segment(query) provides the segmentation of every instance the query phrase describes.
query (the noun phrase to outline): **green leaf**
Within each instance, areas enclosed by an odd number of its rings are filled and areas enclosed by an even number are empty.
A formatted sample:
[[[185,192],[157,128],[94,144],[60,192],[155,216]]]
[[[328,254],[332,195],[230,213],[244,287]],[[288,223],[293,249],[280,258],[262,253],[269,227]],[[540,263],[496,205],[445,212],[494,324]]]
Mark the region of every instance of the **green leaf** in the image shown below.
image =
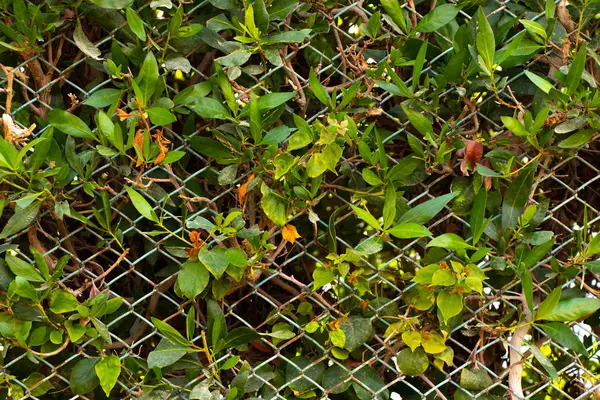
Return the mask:
[[[186,336],[188,340],[192,341],[193,339],[196,325],[195,320],[195,309],[192,305],[188,311],[187,315],[186,316]]]
[[[331,343],[335,346],[342,348],[346,347],[345,346],[346,340],[346,336],[343,330],[339,329],[335,330],[329,331],[329,339]]]
[[[241,248],[237,248],[228,248],[226,252],[226,257],[228,262],[238,267],[244,267],[248,266],[248,256]]]
[[[236,365],[237,365],[240,360],[240,357],[238,356],[233,356],[223,363],[224,364],[220,366],[220,370],[227,370],[231,369]]]
[[[424,65],[427,51],[427,41],[424,41],[420,48],[416,58],[415,58],[413,67],[412,84],[412,93],[416,92],[422,74],[422,70]]]
[[[423,332],[421,343],[426,353],[431,354],[438,354],[443,352],[447,347],[445,344],[445,339],[439,334],[435,332]]]
[[[427,247],[441,247],[449,250],[453,250],[458,251],[466,249],[473,249],[474,247],[470,245],[463,239],[459,236],[453,233],[446,233],[436,237],[427,244]]]
[[[543,258],[552,248],[555,242],[555,239],[552,239],[540,245],[534,247],[531,251],[527,251],[524,257],[520,262],[526,268],[530,268]]]
[[[423,374],[427,369],[429,365],[428,357],[422,348],[418,348],[414,350],[407,348],[400,351],[397,356],[397,363],[398,367],[402,373],[408,376],[418,376]]]
[[[298,31],[286,31],[273,35],[267,36],[263,38],[263,44],[268,44],[291,43],[300,43],[310,36],[311,29],[303,29]]]
[[[27,280],[20,276],[16,276],[13,284],[11,284],[11,287],[14,287],[14,291],[18,296],[32,300],[39,303],[39,295],[33,287]]]
[[[558,143],[558,148],[577,148],[587,143],[593,137],[597,130],[591,129],[583,129],[565,139]]]
[[[174,114],[173,114],[168,110],[164,108],[160,107],[153,107],[146,110],[150,118],[150,121],[155,125],[162,126],[170,124],[176,121],[177,119]]]
[[[462,311],[463,307],[463,296],[457,293],[450,294],[446,291],[442,291],[437,295],[436,303],[441,312],[443,317],[446,322],[451,318],[457,315]]]
[[[393,223],[395,219],[396,213],[396,199],[397,201],[396,191],[394,186],[391,182],[387,184],[385,194],[384,208],[383,212],[384,228],[387,230]]]
[[[344,392],[350,388],[351,384],[351,377],[350,372],[343,367],[335,363],[326,370],[323,379],[323,388],[332,394],[340,394]]]
[[[182,269],[177,278],[177,283],[179,288],[183,295],[189,299],[193,299],[203,291],[209,283],[210,277],[208,270],[202,263],[189,260],[182,265]]]
[[[428,142],[436,148],[438,147],[437,143],[435,139],[435,135],[432,124],[424,115],[402,104],[401,107],[403,111],[406,115],[410,123],[426,138]]]
[[[541,328],[548,336],[559,344],[584,356],[588,357],[589,355],[587,350],[577,336],[569,327],[562,323],[556,322],[555,323],[541,324],[536,325]]]
[[[476,45],[478,53],[484,61],[489,71],[492,71],[495,52],[495,40],[493,31],[488,21],[482,8],[479,6],[477,18],[478,26],[478,30],[476,38]]]
[[[383,239],[379,236],[375,236],[366,239],[362,241],[356,246],[355,251],[358,255],[366,256],[367,255],[374,254],[380,252],[383,248]]]
[[[261,204],[264,211],[268,218],[275,224],[281,228],[287,221],[287,206],[285,202],[279,195],[275,194],[263,183],[261,190],[263,195]]]
[[[401,223],[388,230],[388,233],[393,236],[400,239],[408,239],[420,237],[427,237],[433,235],[427,228],[420,224],[414,223]]]
[[[549,93],[554,87],[552,84],[543,78],[527,70],[525,70],[525,75],[540,89],[545,93]]]
[[[226,119],[229,115],[228,111],[223,105],[223,104],[212,98],[208,97],[202,97],[195,100],[193,107],[197,114],[206,119]]]
[[[135,82],[139,88],[139,100],[142,105],[145,106],[156,90],[159,77],[158,65],[155,57],[152,52],[149,52],[145,58],[141,67],[140,72],[135,81]]]
[[[50,296],[50,310],[56,314],[60,314],[76,310],[79,305],[78,300],[70,293],[65,290],[60,289],[53,291]]]
[[[350,206],[353,210],[358,216],[358,217],[364,221],[373,228],[377,230],[382,230],[381,226],[375,217],[367,210],[362,209],[353,205]]]
[[[186,339],[174,328],[167,323],[157,318],[151,317],[151,322],[166,339],[175,344],[178,344],[184,346],[189,346],[190,342]]]
[[[481,188],[475,197],[472,208],[469,222],[470,224],[473,245],[476,245],[483,233],[488,223],[485,219],[485,213],[487,201],[487,191]]]
[[[270,110],[276,108],[285,103],[296,96],[293,92],[273,92],[268,94],[258,97],[258,106],[261,111]]]
[[[199,137],[197,136],[190,139],[193,149],[199,152],[207,157],[210,157],[222,163],[227,160],[231,160],[234,155],[232,155],[228,147],[222,143],[216,140],[204,137]]]
[[[238,346],[247,344],[256,339],[259,335],[255,330],[245,327],[234,328],[231,332],[229,332],[223,341],[219,343],[215,349],[215,353],[217,353],[224,349],[228,349],[238,347]]]
[[[542,319],[550,321],[574,321],[586,318],[587,317],[600,309],[600,299],[592,298],[573,298],[561,301]]]
[[[570,67],[566,78],[566,82],[567,94],[570,95],[575,94],[578,88],[585,68],[585,64],[587,52],[586,43],[584,42],[578,51]]]
[[[558,303],[562,294],[562,287],[558,287],[553,290],[539,306],[536,313],[535,319],[537,320],[544,319],[554,310]]]
[[[251,92],[250,102],[249,104],[250,116],[249,121],[251,134],[255,144],[257,144],[261,141],[262,135],[262,119],[261,112],[259,107],[257,95],[253,92]]]
[[[528,307],[532,311],[534,306],[533,299],[533,281],[530,270],[521,263],[518,267],[518,274],[521,282],[523,294],[524,294]]]
[[[119,376],[121,372],[121,363],[119,357],[115,355],[111,355],[101,359],[101,361],[95,364],[95,370],[100,382],[101,386],[107,397],[109,396],[111,391],[117,382]]]
[[[118,89],[106,88],[108,89],[101,89],[94,92],[85,100],[83,104],[89,106],[96,108],[101,108],[111,106],[117,102],[123,92],[122,90]]]
[[[596,234],[591,240],[589,244],[587,246],[585,251],[585,255],[588,257],[595,255],[599,253],[600,253],[600,235]]]
[[[382,0],[381,4],[384,8],[386,13],[392,18],[393,22],[397,24],[401,28],[402,28],[405,33],[408,33],[407,24],[404,12],[398,0]]]
[[[227,327],[225,317],[221,308],[217,302],[211,299],[207,300],[207,331],[209,343],[214,345],[221,339],[225,338],[227,334]]]
[[[77,362],[71,371],[70,380],[70,389],[76,394],[83,395],[92,392],[100,383],[100,382],[95,371],[95,366],[99,360],[98,358],[85,358]]]
[[[501,65],[509,58],[519,50],[521,43],[526,32],[522,31],[515,36],[513,38],[506,48],[497,53],[496,56],[500,55],[500,59],[496,62]]]
[[[345,332],[346,340],[344,349],[350,352],[352,352],[371,339],[374,333],[371,321],[369,318],[355,317],[350,317],[340,323],[340,329]]]
[[[96,60],[102,60],[101,51],[89,40],[85,34],[82,29],[81,22],[78,20],[75,28],[73,32],[73,39],[78,48],[86,55]]]
[[[254,5],[253,3],[254,8],[255,20],[257,28],[263,33],[267,32],[268,26],[270,21],[270,17],[267,11],[264,0],[255,0]]]
[[[316,387],[316,383],[320,383],[325,372],[325,368],[322,362],[319,362],[314,365],[310,359],[304,356],[298,356],[291,359],[289,363],[287,364],[285,378],[287,382],[291,382],[288,387],[297,392],[306,392]]]
[[[133,1],[134,0],[91,0],[93,3],[100,7],[110,9],[118,9],[116,10],[122,9],[129,6]]]
[[[418,331],[406,331],[402,333],[402,341],[414,352],[416,348],[420,346],[421,342],[421,333]]]
[[[331,104],[331,100],[326,91],[315,74],[314,69],[311,68],[309,75],[309,86],[311,90],[317,99],[322,103],[330,108],[334,108],[334,104]]]
[[[517,119],[512,117],[506,116],[501,116],[502,123],[504,124],[506,128],[517,136],[521,137],[525,137],[529,135],[529,133],[523,124]]]
[[[532,185],[534,175],[537,168],[537,164],[532,164],[532,165],[522,170],[519,175],[510,185],[504,196],[504,200],[502,206],[502,226],[504,230],[511,229],[517,226],[518,220],[523,212],[528,200]]]
[[[547,39],[545,28],[536,21],[526,20],[522,19],[518,21],[524,26],[528,33],[534,37],[534,40],[539,37],[544,43]]]
[[[362,176],[366,183],[367,182],[369,185],[374,186],[378,186],[382,184],[383,184],[383,182],[372,169],[368,169],[366,168],[362,170]]]
[[[313,272],[313,292],[324,286],[332,282],[335,278],[333,271],[323,268],[317,267]]]
[[[460,386],[468,390],[475,391],[480,391],[484,390],[488,388],[494,383],[486,371],[482,368],[465,368],[461,370],[460,382]]]
[[[55,108],[48,113],[47,120],[50,125],[59,130],[71,136],[79,138],[90,139],[96,139],[95,136],[87,125],[80,119],[76,116],[58,108]]]
[[[420,224],[425,224],[441,211],[448,203],[459,194],[456,192],[452,192],[445,195],[443,195],[420,204],[409,210],[400,217],[398,221],[400,223],[406,223],[410,222]]]
[[[86,331],[86,327],[82,325],[78,322],[75,322],[68,320],[66,321],[65,322],[65,326],[67,330],[69,337],[73,343],[77,342],[80,339],[85,335]]]
[[[40,397],[47,393],[50,390],[54,389],[54,385],[48,380],[42,381],[47,377],[43,374],[38,372],[34,372],[26,378],[23,382],[28,388],[36,387],[30,390],[33,396]]]
[[[131,8],[126,8],[126,19],[128,24],[130,28],[137,37],[143,42],[146,40],[146,35],[144,27],[142,20]]]
[[[264,136],[260,142],[260,144],[264,145],[268,145],[279,144],[285,141],[291,132],[290,128],[284,125],[280,125],[272,129]]]
[[[244,49],[236,50],[225,56],[217,58],[215,61],[221,65],[227,67],[238,67],[244,65],[250,58],[252,54],[250,51]]]
[[[419,22],[413,30],[417,32],[424,32],[424,33],[437,31],[437,30],[455,19],[460,9],[452,4],[443,4],[438,6],[430,12],[424,15],[424,16]]]
[[[438,286],[454,286],[456,283],[456,279],[452,273],[452,272],[446,269],[439,268],[432,276],[431,281],[431,285]]]
[[[306,146],[312,142],[310,134],[310,127],[308,126],[304,127],[305,121],[296,115],[294,115],[294,119],[299,130],[290,137],[288,141],[288,146],[287,150],[290,151],[302,148]]]
[[[548,373],[553,380],[559,381],[558,373],[556,369],[552,363],[538,348],[535,344],[528,344],[528,347],[534,356],[542,366]]]
[[[274,0],[271,4],[269,9],[270,19],[273,21],[282,21],[289,15],[294,11],[294,9],[298,7],[298,0]]]
[[[161,339],[161,340],[156,348],[148,354],[147,363],[148,361],[148,368],[155,368],[153,367],[163,368],[173,364],[184,356],[189,348],[180,344],[174,343],[166,339]]]
[[[437,264],[430,264],[417,270],[415,275],[411,281],[419,283],[423,285],[431,285],[434,273],[438,271],[441,267]]]
[[[352,386],[359,400],[390,400],[390,395],[385,383],[380,379],[378,372],[374,369],[366,365],[362,365],[359,370],[355,371],[353,374],[355,380],[352,380]],[[376,395],[372,394],[376,392]]]
[[[229,263],[226,254],[226,249],[221,247],[216,247],[210,250],[209,251],[205,245],[198,254],[199,261],[203,263],[206,268],[218,279],[222,276],[226,269]]]
[[[28,281],[33,282],[45,282],[45,279],[41,275],[30,263],[23,260],[7,252],[5,258],[7,264],[12,273],[16,276],[19,276]]]
[[[134,206],[139,213],[144,217],[154,222],[158,223],[159,221],[158,217],[151,206],[145,198],[135,190],[128,186],[124,186]]]

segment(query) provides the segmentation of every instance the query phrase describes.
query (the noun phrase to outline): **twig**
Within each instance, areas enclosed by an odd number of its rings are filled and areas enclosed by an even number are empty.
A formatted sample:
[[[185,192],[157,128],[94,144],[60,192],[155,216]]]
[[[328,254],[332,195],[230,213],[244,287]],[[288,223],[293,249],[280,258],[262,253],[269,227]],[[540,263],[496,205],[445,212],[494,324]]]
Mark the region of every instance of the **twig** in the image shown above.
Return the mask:
[[[64,343],[57,349],[51,352],[47,353],[42,353],[29,349],[27,349],[28,351],[37,356],[44,357],[48,357],[56,355],[60,353],[67,347],[70,342],[70,337],[69,339],[68,335]]]
[[[103,279],[114,269],[121,263],[128,253],[129,249],[127,247],[119,257],[116,262],[111,265],[106,271],[94,279],[81,286],[76,292],[79,295],[93,284]]]
[[[443,400],[448,400],[444,395],[438,388],[439,387],[435,386],[431,380],[424,375],[420,375],[420,378],[430,386],[436,392],[437,396]]]

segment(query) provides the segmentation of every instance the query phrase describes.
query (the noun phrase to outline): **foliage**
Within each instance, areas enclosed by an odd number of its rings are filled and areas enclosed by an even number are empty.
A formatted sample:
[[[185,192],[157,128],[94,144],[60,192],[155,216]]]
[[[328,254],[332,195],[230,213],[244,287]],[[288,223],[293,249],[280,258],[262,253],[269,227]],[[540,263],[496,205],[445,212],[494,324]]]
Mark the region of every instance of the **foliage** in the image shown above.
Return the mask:
[[[0,397],[87,398],[196,399],[313,398],[388,399],[394,391],[404,398],[498,398],[586,397],[597,384],[597,346],[600,271],[599,196],[595,188],[600,166],[597,157],[600,101],[597,2],[448,2],[400,0],[301,3],[296,0],[216,0],[189,2],[116,0],[50,1],[0,0],[0,57],[3,111],[0,144]]]

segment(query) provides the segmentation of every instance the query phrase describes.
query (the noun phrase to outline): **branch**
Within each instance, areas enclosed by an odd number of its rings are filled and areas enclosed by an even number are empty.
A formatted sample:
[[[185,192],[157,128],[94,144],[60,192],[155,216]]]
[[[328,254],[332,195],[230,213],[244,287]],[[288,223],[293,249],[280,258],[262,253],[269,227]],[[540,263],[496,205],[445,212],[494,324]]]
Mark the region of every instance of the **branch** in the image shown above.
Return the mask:
[[[522,360],[523,356],[520,352],[524,339],[530,328],[530,323],[532,319],[532,314],[523,293],[521,297],[522,308],[525,319],[525,323],[516,329],[510,342],[510,358],[509,377],[508,379],[510,395],[511,400],[520,400],[524,399],[524,395],[522,385],[522,375],[523,371]]]

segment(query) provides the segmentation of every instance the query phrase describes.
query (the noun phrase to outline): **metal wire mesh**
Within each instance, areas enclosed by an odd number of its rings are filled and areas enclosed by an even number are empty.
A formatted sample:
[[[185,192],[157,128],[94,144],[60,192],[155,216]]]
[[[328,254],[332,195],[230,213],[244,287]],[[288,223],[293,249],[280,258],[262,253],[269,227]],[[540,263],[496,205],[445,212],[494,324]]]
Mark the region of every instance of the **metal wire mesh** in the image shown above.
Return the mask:
[[[368,279],[386,285],[386,297],[383,302],[365,305],[364,314],[374,324],[381,325],[372,341],[361,346],[363,362],[353,367],[331,356],[319,342],[313,339],[287,310],[304,302],[311,303],[316,320],[344,318],[339,312],[340,305],[361,300],[348,284],[344,295],[331,297],[333,303],[294,277],[302,274],[302,264],[321,265],[325,262],[318,243],[327,236],[328,222],[324,217],[337,207],[342,209],[336,222],[338,250],[353,249],[358,245],[356,231],[366,234],[365,224],[356,219],[349,204],[359,204],[345,192],[332,188],[337,184],[344,185],[346,177],[342,174],[332,180],[315,228],[315,240],[300,239],[275,259],[267,259],[264,273],[256,280],[245,278],[247,289],[224,301],[224,313],[230,324],[262,331],[275,321],[286,323],[298,333],[296,337],[277,343],[262,338],[268,354],[252,365],[251,376],[270,388],[271,398],[285,399],[284,392],[294,381],[276,383],[260,373],[262,367],[291,362],[295,346],[304,340],[317,348],[322,356],[314,361],[339,366],[348,374],[345,380],[365,390],[371,398],[392,393],[391,398],[437,398],[457,390],[463,369],[484,369],[492,379],[492,386],[478,393],[472,390],[468,398],[495,398],[490,393],[508,392],[507,379],[509,368],[497,349],[510,347],[507,335],[489,336],[475,347],[466,345],[465,332],[479,332],[478,315],[487,312],[507,313],[518,308],[503,297],[520,294],[518,280],[500,289],[484,281],[485,301],[467,304],[467,318],[449,334],[448,343],[463,357],[456,358],[453,367],[443,373],[436,369],[430,382],[405,376],[397,370],[393,351],[382,334],[390,323],[386,312],[400,307],[403,294],[415,284],[398,287],[385,273],[391,266],[406,263],[420,267],[425,242],[417,240],[401,245],[393,241],[387,242],[383,251],[362,260],[373,273]],[[107,326],[121,360],[145,360],[144,354],[155,346],[161,336],[145,312],[148,302],[155,302],[164,322],[179,327],[193,303],[161,289],[176,278],[181,260],[163,248],[169,237],[157,238],[147,231],[143,216],[133,219],[120,208],[124,190],[110,195],[111,212],[124,222],[123,236],[137,243],[138,249],[130,254],[105,278],[105,286],[113,296],[124,296],[126,311],[111,320]],[[581,222],[582,209],[591,214],[590,226],[600,221],[597,187],[600,174],[597,163],[587,154],[574,154],[554,165],[542,165],[533,185],[540,191],[559,191],[563,200],[553,202],[543,224],[561,238],[561,243],[552,250],[557,255],[576,240],[577,231],[572,222]],[[16,69],[27,70],[36,60],[49,73],[46,86],[37,87],[17,74],[13,88],[27,100],[10,111],[18,123],[20,113],[34,107],[44,115],[54,107],[45,94],[48,90],[72,94],[81,102],[98,90],[112,85],[110,75],[97,73],[85,80],[80,76],[86,65],[99,62],[79,53],[67,50],[58,64],[47,60],[58,47],[75,49],[77,45],[67,32],[60,32],[40,46],[46,51],[14,62]],[[219,169],[215,164],[189,146],[189,137],[165,126],[173,150],[184,150],[194,158],[199,167],[185,176],[174,173],[172,169],[159,165],[142,172],[144,177],[154,179],[154,196],[145,195],[157,213],[166,213],[175,227],[171,235],[189,235],[186,223],[198,216],[215,216],[222,200],[236,195],[236,188],[248,180],[250,172],[242,174],[206,202],[197,203],[193,212],[178,214],[163,206],[165,199],[198,196],[198,190],[190,190],[190,184],[202,179],[212,186]],[[542,338],[536,343],[555,355],[561,379],[554,382],[529,353],[524,353],[526,398],[581,399],[597,397],[600,387],[596,378],[597,358],[585,362],[548,338],[542,329],[534,328],[533,336]],[[92,264],[116,260],[121,254],[102,236],[85,224],[70,225],[68,234],[47,231],[37,223],[37,234],[49,244],[46,255],[71,255],[81,267],[61,278],[66,283],[77,277],[89,280],[100,276]],[[286,57],[288,61],[308,48],[320,59],[319,80],[359,80],[339,65],[339,60],[355,56],[356,44],[362,39],[339,28],[336,20],[369,18],[375,10],[358,1],[341,5],[329,26],[345,45],[337,54],[327,55],[317,46],[319,34],[313,34]],[[92,340],[77,346],[77,351],[67,358],[28,356],[45,367],[49,374],[39,383],[54,381],[69,386],[69,372],[74,362],[96,352]],[[457,176],[455,168],[437,175],[432,175],[415,187],[408,204],[412,206],[448,192],[449,184]],[[377,112],[396,124],[383,143],[390,146],[406,136],[408,123],[389,113],[388,103],[393,102],[394,94],[384,93],[368,95],[377,105]],[[173,398],[187,398],[191,390],[206,378],[212,365],[206,365],[196,377],[166,376],[162,378]],[[281,70],[307,88],[309,76],[291,69],[284,59],[281,64],[253,77],[256,84],[237,93],[240,98],[257,89],[269,94],[265,79]],[[477,110],[469,113],[456,123],[457,129],[468,125],[475,115],[499,136],[504,129],[482,111],[487,103],[497,101],[489,92],[482,98]],[[441,226],[468,226],[468,220],[446,207],[427,227],[432,231]],[[94,42],[106,58],[114,40],[126,47],[117,34],[128,25],[125,20],[103,38]],[[361,380],[360,369],[366,365],[386,374],[385,386],[377,387]],[[142,393],[141,379],[126,379],[122,374],[118,383],[122,396],[135,397]],[[105,249],[92,254],[69,246],[69,238],[83,237],[90,242],[103,242]],[[197,48],[184,55],[191,60],[191,75],[200,82],[209,80],[205,66],[198,65]],[[595,353],[598,336],[583,324],[573,324],[578,334],[585,338],[591,354]],[[146,29],[153,34],[147,49],[160,50],[167,30],[146,25]],[[308,380],[325,396],[336,388],[326,388],[308,374],[310,366],[296,366],[302,373],[295,380]],[[184,19],[201,18],[203,8],[211,6],[207,0],[188,8]],[[427,62],[422,74],[438,75],[439,61],[449,49]],[[29,357],[24,353],[2,366],[5,372],[15,368]],[[109,163],[100,163],[90,176],[109,174],[115,167]],[[327,114],[327,110],[311,104],[309,123]],[[497,1],[493,14],[514,15],[507,6],[510,2]],[[10,381],[22,387],[26,398],[36,398],[21,378],[13,377]],[[135,11],[139,14],[160,11],[148,2]],[[306,223],[309,215],[303,210],[288,223]],[[578,274],[562,287],[583,287]],[[27,233],[21,233],[7,239],[6,244],[18,244]],[[81,192],[84,182],[64,188],[67,193]],[[530,269],[534,275],[549,261],[545,259]],[[424,17],[408,5],[402,6],[419,20]],[[452,40],[436,32],[436,40],[452,45]],[[281,230],[272,230],[269,237],[281,242]],[[359,162],[346,158],[347,167],[357,169]],[[389,163],[398,163],[399,157],[389,151]],[[484,359],[489,352],[499,359],[493,363]],[[34,133],[37,138],[48,128],[40,126]],[[582,168],[591,179],[577,178]],[[197,321],[198,332],[207,328],[202,321]],[[457,88],[449,87],[440,97],[451,94]],[[214,363],[221,363],[234,354],[226,354]],[[524,77],[520,74],[511,78],[509,85]],[[288,292],[273,284],[274,280],[284,284]],[[510,101],[510,94],[501,89],[500,94]],[[278,22],[282,27],[289,26],[289,21]],[[202,48],[205,58],[211,49]],[[31,257],[20,251],[22,256],[33,262]],[[366,127],[359,125],[359,137]],[[102,189],[92,188],[99,197]],[[81,394],[72,398],[92,398]],[[461,11],[467,20],[473,16]],[[168,87],[175,94],[180,88]],[[544,13],[529,18],[544,18]],[[198,334],[194,343],[203,339]],[[489,258],[481,267],[489,266]],[[129,331],[129,339],[121,333]],[[544,293],[542,285],[535,288]],[[123,324],[133,325],[123,330]]]

